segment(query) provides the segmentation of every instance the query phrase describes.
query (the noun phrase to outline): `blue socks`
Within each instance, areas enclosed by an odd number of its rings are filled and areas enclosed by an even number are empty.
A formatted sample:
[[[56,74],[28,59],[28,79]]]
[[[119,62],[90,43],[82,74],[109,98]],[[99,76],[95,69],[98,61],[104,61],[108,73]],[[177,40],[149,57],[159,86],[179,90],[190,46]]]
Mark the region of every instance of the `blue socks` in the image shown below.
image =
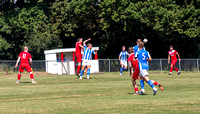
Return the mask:
[[[148,83],[153,89],[154,87],[154,86],[151,80],[149,80]]]
[[[88,75],[90,75],[90,69],[88,69],[87,74]]]
[[[140,83],[141,89],[144,89],[144,80],[140,80]]]
[[[123,67],[120,68],[120,72],[121,74],[124,69],[125,71],[125,68]]]
[[[83,72],[85,71],[81,70],[80,75],[81,76],[85,73]],[[90,75],[90,69],[88,69],[87,74],[88,75]]]
[[[80,76],[82,76],[84,72],[85,71],[81,70]]]

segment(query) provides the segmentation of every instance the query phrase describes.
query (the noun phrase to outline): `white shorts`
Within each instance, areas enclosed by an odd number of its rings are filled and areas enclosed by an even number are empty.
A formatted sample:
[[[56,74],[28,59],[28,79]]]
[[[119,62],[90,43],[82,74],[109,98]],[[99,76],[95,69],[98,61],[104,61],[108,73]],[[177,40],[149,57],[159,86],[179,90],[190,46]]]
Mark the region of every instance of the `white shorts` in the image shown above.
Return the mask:
[[[91,65],[91,60],[89,60],[83,59],[82,64],[82,66]]]
[[[148,72],[145,68],[144,70],[140,70],[140,75],[144,76],[142,77],[148,76]]]
[[[121,63],[122,65],[127,66],[127,61],[121,61]]]

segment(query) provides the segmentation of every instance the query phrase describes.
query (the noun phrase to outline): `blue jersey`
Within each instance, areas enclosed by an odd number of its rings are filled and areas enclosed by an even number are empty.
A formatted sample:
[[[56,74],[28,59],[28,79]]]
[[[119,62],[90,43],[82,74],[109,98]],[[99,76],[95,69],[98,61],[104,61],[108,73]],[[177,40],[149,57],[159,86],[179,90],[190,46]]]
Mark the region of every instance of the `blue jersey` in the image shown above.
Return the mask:
[[[87,60],[91,60],[91,56],[93,52],[94,54],[94,51],[88,48],[86,47],[88,46],[84,46],[84,48],[83,59]]]
[[[136,52],[135,57],[139,58],[138,59],[139,67],[140,70],[149,69],[149,67],[147,59],[151,57],[149,53],[150,52],[145,51],[147,50],[141,49],[140,50]]]
[[[127,51],[124,51],[120,52],[119,56],[121,57],[120,60],[123,61],[127,61],[127,57],[129,53]]]
[[[138,50],[139,52],[139,46],[137,45],[135,46],[133,46],[134,52],[135,54]],[[146,50],[144,46],[143,48],[145,50]]]

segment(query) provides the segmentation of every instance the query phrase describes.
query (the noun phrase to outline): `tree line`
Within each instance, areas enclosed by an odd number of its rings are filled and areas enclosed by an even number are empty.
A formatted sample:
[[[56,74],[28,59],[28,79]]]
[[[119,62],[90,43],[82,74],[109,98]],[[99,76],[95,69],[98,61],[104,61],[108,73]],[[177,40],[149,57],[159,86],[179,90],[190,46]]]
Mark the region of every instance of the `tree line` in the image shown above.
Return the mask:
[[[77,38],[81,37],[85,39],[88,38],[92,38],[91,43],[95,46],[100,46],[99,58],[117,58],[121,49],[121,45],[125,45],[127,47],[136,45],[136,39],[140,38],[142,39],[147,38],[148,42],[145,46],[153,58],[166,58],[169,47],[171,44],[179,52],[182,58],[195,58],[200,57],[200,0],[120,0],[18,0],[15,4],[10,0],[6,2],[7,1],[0,3],[0,60],[13,59],[17,59],[19,52],[23,50],[23,46],[29,46],[29,51],[32,55],[34,59],[44,59],[44,50],[62,48],[75,47],[75,43]]]

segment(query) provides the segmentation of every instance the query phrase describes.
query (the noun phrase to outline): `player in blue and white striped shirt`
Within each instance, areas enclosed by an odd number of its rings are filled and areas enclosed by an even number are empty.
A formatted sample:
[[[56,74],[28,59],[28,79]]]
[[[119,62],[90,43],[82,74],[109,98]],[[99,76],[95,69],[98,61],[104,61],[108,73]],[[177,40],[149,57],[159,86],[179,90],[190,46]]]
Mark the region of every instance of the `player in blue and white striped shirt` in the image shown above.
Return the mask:
[[[125,50],[125,46],[122,46],[122,50],[119,55],[119,59],[121,67],[120,70],[120,75],[122,75],[122,71],[126,69],[127,69],[127,56],[130,54],[126,51]]]
[[[82,67],[80,77],[79,79],[82,79],[82,76],[84,72],[85,67],[86,65],[88,69],[87,72],[87,79],[89,79],[90,72],[91,60],[92,53],[95,54],[97,54],[97,51],[92,50],[92,44],[88,43],[86,47],[86,42],[90,41],[92,39],[88,38],[90,39],[84,41],[83,43],[84,49],[83,58],[81,59],[83,59],[82,63]]]

